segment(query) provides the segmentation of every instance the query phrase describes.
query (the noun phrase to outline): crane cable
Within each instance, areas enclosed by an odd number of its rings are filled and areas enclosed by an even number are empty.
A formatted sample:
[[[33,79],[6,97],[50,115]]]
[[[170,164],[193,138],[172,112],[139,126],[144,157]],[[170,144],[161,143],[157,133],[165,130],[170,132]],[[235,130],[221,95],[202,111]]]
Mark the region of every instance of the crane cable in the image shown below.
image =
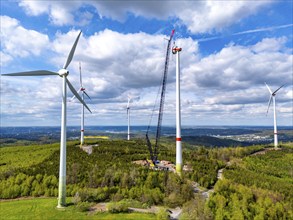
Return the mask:
[[[160,94],[162,89],[164,89],[160,86],[163,84],[164,76],[164,72],[163,72],[159,86],[155,101],[155,103],[153,107],[151,115],[147,129],[146,134],[147,135],[148,135],[152,121],[154,113],[156,109],[156,107],[158,103],[159,94]],[[167,41],[171,41],[173,37],[174,34],[174,30],[172,30],[171,36],[169,40]],[[167,60],[167,64],[168,66],[168,62]],[[169,45],[169,42],[168,43]]]
[[[154,106],[153,107],[151,115],[147,129],[146,135],[147,133],[148,135],[149,131],[152,121],[154,113],[156,110],[156,109],[158,102],[159,95],[161,92],[161,87],[160,85],[162,85],[164,74],[163,72],[161,79],[156,97]]]

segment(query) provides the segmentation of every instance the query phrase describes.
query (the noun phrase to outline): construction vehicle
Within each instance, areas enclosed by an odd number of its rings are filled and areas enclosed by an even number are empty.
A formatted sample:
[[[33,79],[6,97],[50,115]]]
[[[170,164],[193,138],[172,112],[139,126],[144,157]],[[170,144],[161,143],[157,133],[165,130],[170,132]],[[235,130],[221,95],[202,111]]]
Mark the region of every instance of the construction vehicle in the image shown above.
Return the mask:
[[[149,132],[150,124],[148,127],[146,134],[146,140],[147,144],[150,154],[151,160],[154,166],[156,166],[158,159],[158,148],[161,135],[161,127],[163,116],[164,103],[165,97],[165,93],[167,81],[168,68],[169,62],[170,51],[171,43],[175,30],[172,30],[170,37],[168,40],[166,55],[164,69],[162,81],[161,93],[160,100],[160,105],[159,109],[158,122],[157,126],[155,143],[154,148],[152,145],[149,139],[148,132]]]

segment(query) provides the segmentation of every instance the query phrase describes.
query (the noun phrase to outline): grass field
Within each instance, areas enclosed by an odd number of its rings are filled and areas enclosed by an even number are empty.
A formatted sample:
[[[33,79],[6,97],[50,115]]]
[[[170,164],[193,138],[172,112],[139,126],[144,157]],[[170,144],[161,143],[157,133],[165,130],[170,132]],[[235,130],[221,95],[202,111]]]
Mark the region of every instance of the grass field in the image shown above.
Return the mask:
[[[0,203],[1,219],[9,220],[10,219],[29,219],[27,220],[36,219],[65,219],[70,219],[71,220],[76,219],[81,220],[85,219],[90,220],[94,219],[105,220],[134,220],[138,219],[143,220],[147,220],[156,219],[156,215],[150,214],[139,213],[111,214],[106,212],[104,213],[93,213],[83,212],[77,211],[74,205],[69,206],[63,210],[59,210],[56,208],[57,202],[56,198],[35,198],[33,199],[26,199],[5,201],[1,201]]]

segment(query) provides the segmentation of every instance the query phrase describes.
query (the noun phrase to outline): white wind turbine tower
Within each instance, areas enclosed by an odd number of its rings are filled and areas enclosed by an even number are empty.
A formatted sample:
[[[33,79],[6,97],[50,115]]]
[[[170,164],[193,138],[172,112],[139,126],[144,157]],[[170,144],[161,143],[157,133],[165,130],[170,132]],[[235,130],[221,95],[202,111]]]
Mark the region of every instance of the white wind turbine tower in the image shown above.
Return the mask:
[[[80,145],[81,147],[84,143],[84,105],[82,105],[81,108],[81,134]],[[79,94],[81,91],[81,97],[84,102],[84,95],[86,95],[91,101],[91,99],[87,93],[85,92],[85,88],[83,86],[82,81],[81,64],[80,62],[79,64],[80,80],[80,89],[78,91]],[[74,96],[73,95],[72,100],[76,97]]]
[[[175,54],[176,54],[176,172],[180,175],[181,175],[183,166],[182,157],[182,152],[181,133],[181,113],[180,94],[180,59],[179,54],[182,50],[183,49],[176,46],[175,45],[172,49],[172,53]]]
[[[278,146],[277,126],[276,115],[276,109],[275,98],[277,91],[283,87],[285,85],[283,85],[273,92],[271,90],[267,84],[265,82],[265,84],[269,91],[271,95],[270,96],[268,104],[267,113],[268,115],[269,108],[272,100],[273,100],[273,104],[274,118],[274,146],[276,150]]]
[[[131,99],[129,95],[128,94],[128,99],[127,110],[128,124],[128,131],[127,140],[130,140],[130,101]]]
[[[60,151],[60,160],[59,179],[58,202],[57,208],[62,208],[66,206],[66,119],[67,89],[67,85],[72,92],[83,105],[91,112],[88,107],[79,95],[67,78],[69,72],[67,68],[71,62],[81,33],[81,30],[75,41],[66,61],[62,68],[58,72],[54,72],[45,70],[40,70],[24,72],[20,72],[7,74],[2,74],[9,76],[38,76],[55,75],[59,76],[63,78],[62,101],[62,105],[61,128]]]

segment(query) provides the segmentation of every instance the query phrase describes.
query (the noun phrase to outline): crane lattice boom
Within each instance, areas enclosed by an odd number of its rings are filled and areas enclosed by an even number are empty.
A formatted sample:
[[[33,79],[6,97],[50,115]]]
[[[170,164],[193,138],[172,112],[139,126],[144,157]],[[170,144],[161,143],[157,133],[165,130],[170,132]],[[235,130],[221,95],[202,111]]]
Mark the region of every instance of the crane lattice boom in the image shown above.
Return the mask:
[[[154,165],[155,165],[157,160],[158,154],[158,147],[161,135],[161,127],[163,116],[164,105],[165,97],[165,93],[167,81],[167,77],[169,60],[171,43],[175,30],[172,30],[170,37],[168,41],[167,49],[166,54],[164,70],[162,83],[161,94],[159,112],[158,121],[156,135],[156,139],[154,149],[152,148],[151,143],[148,136],[148,132],[147,130],[146,137],[147,143],[150,153],[151,159]]]

